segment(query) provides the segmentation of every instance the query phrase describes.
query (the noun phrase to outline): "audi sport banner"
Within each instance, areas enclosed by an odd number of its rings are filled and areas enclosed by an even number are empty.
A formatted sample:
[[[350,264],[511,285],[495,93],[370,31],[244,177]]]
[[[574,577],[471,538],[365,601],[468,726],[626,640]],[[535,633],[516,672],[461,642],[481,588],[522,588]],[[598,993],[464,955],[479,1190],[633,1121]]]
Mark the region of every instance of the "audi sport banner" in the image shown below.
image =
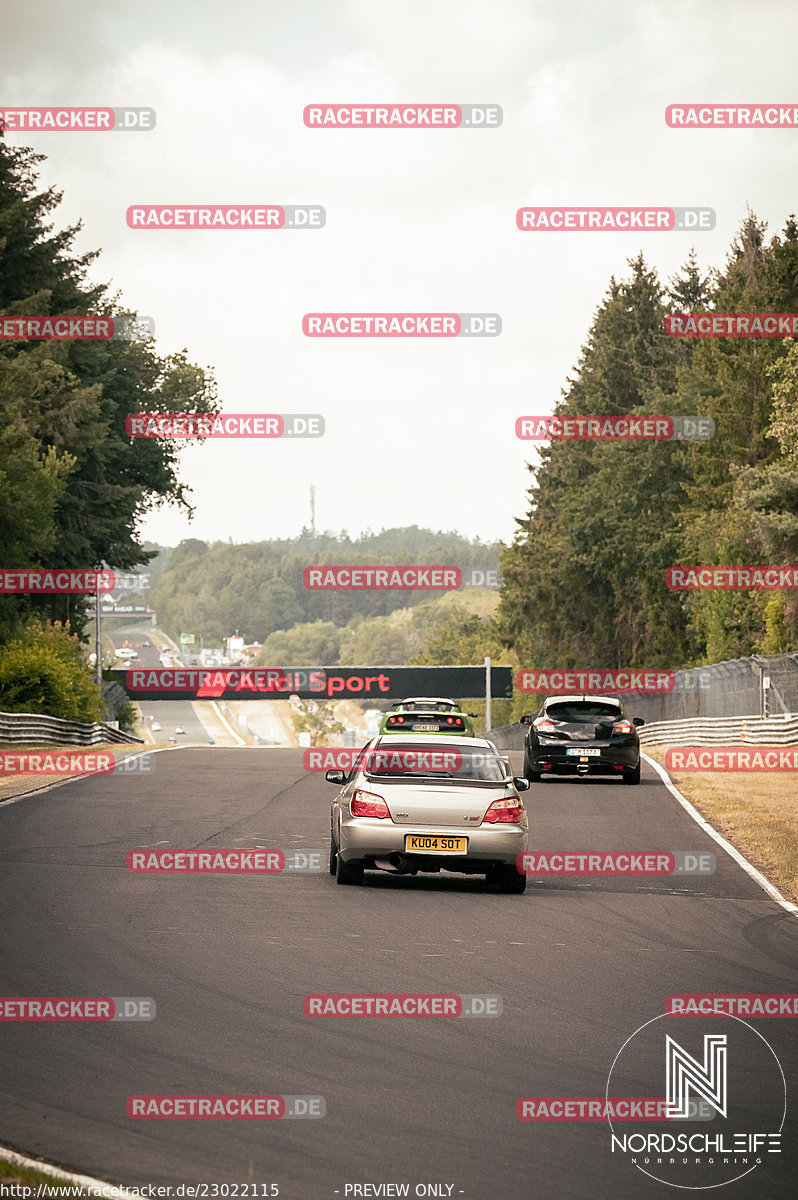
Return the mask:
[[[481,697],[485,691],[485,666],[357,667],[335,667],[259,668],[136,668],[111,672],[133,700],[203,699],[286,699],[293,694],[305,699],[325,700],[342,698],[392,700],[415,696],[438,696],[460,699]],[[491,666],[491,693],[494,698],[512,697],[512,668],[508,666]]]

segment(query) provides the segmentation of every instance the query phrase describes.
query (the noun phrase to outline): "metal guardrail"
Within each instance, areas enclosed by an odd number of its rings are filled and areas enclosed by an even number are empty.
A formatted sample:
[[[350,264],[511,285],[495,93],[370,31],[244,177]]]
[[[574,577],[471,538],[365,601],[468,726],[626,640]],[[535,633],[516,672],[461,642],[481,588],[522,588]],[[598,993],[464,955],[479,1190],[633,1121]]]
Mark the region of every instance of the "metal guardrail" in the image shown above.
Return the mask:
[[[727,746],[736,745],[756,745],[761,746],[798,745],[798,713],[788,713],[781,717],[763,719],[755,715],[729,718],[698,718],[672,721],[654,722],[639,729],[641,745]]]
[[[0,712],[0,744],[75,745],[85,746],[106,743],[131,743],[142,744],[142,739],[126,733],[105,722],[90,723],[73,721],[37,714]]]
[[[515,751],[524,749],[527,727],[517,723],[494,728],[484,733],[484,737],[495,744],[500,751]]]
[[[745,743],[764,745],[798,745],[798,652],[776,655],[758,655],[675,672],[674,691],[655,694],[631,693],[620,696],[629,715],[642,717],[647,724],[641,728],[641,744],[676,744],[715,745]],[[491,729],[485,735],[502,750],[523,750],[526,728],[516,723]],[[534,710],[536,703],[530,696],[529,712]]]

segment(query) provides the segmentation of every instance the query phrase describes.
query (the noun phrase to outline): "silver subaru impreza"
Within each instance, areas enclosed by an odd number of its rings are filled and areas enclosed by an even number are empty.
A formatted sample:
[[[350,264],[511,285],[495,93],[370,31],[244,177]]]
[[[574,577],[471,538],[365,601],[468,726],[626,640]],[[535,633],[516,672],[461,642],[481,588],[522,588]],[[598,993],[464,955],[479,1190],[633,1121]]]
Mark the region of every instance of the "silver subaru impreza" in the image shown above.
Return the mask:
[[[520,792],[530,787],[526,779],[513,777],[508,760],[500,756],[492,742],[479,738],[409,735],[403,738],[394,735],[375,737],[361,750],[350,771],[334,770],[326,772],[326,780],[341,787],[331,806],[330,872],[340,884],[362,884],[365,869],[404,874],[445,871],[483,875],[502,892],[523,893],[527,878],[516,869],[517,858],[528,846],[528,817]]]

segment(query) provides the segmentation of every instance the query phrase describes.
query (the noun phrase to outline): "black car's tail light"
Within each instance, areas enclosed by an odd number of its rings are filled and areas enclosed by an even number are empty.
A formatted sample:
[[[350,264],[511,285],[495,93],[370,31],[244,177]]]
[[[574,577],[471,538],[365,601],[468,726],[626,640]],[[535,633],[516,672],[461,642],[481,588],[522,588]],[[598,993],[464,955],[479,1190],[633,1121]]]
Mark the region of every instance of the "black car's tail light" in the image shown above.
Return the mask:
[[[613,724],[612,730],[613,734],[627,735],[633,733],[633,726],[629,720],[624,719]]]

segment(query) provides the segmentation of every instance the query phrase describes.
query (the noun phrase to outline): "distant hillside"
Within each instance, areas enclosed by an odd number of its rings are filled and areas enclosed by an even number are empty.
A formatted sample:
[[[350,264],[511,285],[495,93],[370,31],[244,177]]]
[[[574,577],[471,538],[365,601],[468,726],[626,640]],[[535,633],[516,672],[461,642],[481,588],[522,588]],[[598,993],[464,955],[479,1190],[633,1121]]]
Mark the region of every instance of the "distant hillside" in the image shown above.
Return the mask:
[[[278,539],[239,545],[188,539],[173,548],[162,548],[150,565],[153,587],[150,595],[162,628],[175,638],[183,631],[202,635],[206,644],[220,644],[223,638],[238,629],[248,642],[266,640],[270,634],[309,622],[321,622],[340,630],[355,618],[378,617],[427,601],[440,594],[426,591],[310,591],[303,586],[303,569],[316,565],[435,565],[460,567],[465,581],[483,582],[487,572],[497,573],[502,544],[469,540],[454,532],[437,532],[413,526],[380,531],[353,540],[346,534],[314,534],[307,530],[294,539]]]

